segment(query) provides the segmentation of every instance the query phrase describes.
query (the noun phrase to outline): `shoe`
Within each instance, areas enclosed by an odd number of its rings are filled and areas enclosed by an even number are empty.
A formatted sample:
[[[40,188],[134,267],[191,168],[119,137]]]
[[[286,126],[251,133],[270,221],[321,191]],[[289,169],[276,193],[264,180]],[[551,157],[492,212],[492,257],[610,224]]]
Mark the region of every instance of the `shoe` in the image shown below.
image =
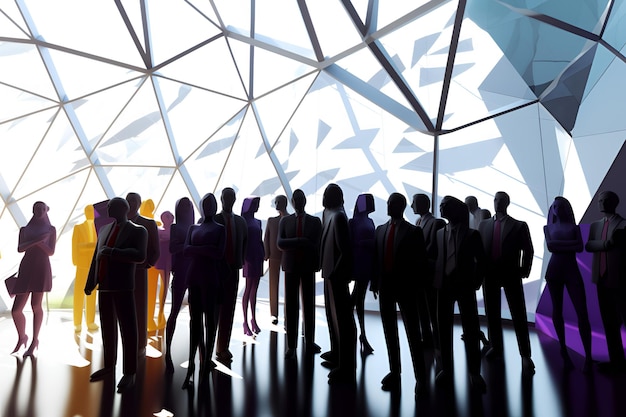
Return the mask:
[[[256,334],[260,333],[261,331],[261,330],[257,324],[255,319],[252,319],[251,322],[252,331]]]
[[[328,362],[335,363],[337,363],[338,362],[337,357],[332,351],[328,351],[323,353],[320,355],[320,358]]]
[[[471,389],[482,394],[486,393],[486,384],[484,380],[480,374],[476,375],[470,375],[470,385]]]
[[[223,363],[227,363],[232,361],[232,357],[233,357],[232,353],[227,349],[226,351],[216,353],[216,359],[221,362]]]
[[[130,374],[128,375],[124,375],[121,379],[117,386],[117,393],[122,392],[134,386],[135,382],[135,374]]]
[[[391,372],[385,376],[381,381],[381,389],[385,391],[393,391],[399,389],[401,380],[400,378],[400,374]]]
[[[529,357],[522,357],[522,371],[524,374],[531,375],[535,374],[535,366],[531,358]]]
[[[271,322],[272,322],[273,326],[274,325],[278,324],[278,318],[274,317]]]
[[[17,343],[13,351],[12,350],[12,354],[17,352],[23,347],[25,348],[28,340],[28,336],[24,335],[23,337],[19,338]]]
[[[26,357],[34,357],[36,352],[38,351],[38,340],[34,340],[29,347],[24,353],[23,356]]]
[[[252,336],[252,332],[249,327],[247,323],[243,323],[243,330],[245,335],[248,336]]]
[[[89,323],[87,326],[88,330],[94,331],[99,329],[99,325],[95,323]]]
[[[328,369],[333,369],[337,367],[337,363],[328,361],[322,361],[321,364],[324,367]]]
[[[187,372],[186,376],[182,385],[182,389],[186,389],[194,387],[193,386],[194,382],[195,364],[191,363],[190,362]]]
[[[366,354],[365,355],[373,353],[374,350],[363,333],[359,337],[360,344],[361,346],[361,350],[362,354]]]
[[[113,368],[110,368],[106,367],[96,371],[90,375],[90,382],[92,382],[99,381],[104,379],[110,375],[113,374]]]
[[[305,353],[310,354],[316,354],[321,352],[321,347],[315,343],[314,342],[312,343],[306,343],[305,346]]]
[[[285,352],[285,356],[284,354],[285,359],[294,359],[296,356],[296,352],[294,348],[288,348]]]

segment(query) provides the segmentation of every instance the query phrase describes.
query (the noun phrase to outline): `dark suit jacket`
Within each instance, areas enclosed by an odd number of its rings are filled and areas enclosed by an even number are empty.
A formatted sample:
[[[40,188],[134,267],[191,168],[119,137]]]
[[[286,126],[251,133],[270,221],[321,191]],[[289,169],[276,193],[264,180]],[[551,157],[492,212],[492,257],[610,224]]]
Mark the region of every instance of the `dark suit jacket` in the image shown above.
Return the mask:
[[[234,225],[235,232],[234,241],[235,250],[234,257],[234,262],[233,266],[237,269],[241,269],[244,263],[248,239],[248,229],[246,221],[240,216],[233,213]],[[216,222],[225,226],[225,222],[224,218],[225,214],[222,212],[215,215],[215,220]],[[228,247],[224,250],[228,251]]]
[[[353,259],[348,219],[343,209],[326,209],[324,213],[324,222],[320,247],[320,258],[322,274],[323,278],[332,280],[336,279],[348,281],[352,280]]]
[[[486,257],[480,235],[476,230],[460,226],[457,233],[455,250],[456,252],[456,259],[455,268],[449,275],[445,273],[446,262],[449,249],[447,245],[450,232],[450,224],[445,227],[438,230],[436,240],[438,254],[435,269],[435,287],[439,289],[452,290],[468,290],[473,291],[478,289],[483,281],[486,263]]]
[[[411,292],[425,284],[426,251],[422,229],[401,218],[396,224],[393,248],[393,262],[391,271],[386,271],[385,266],[387,239],[387,233],[391,224],[391,220],[377,227],[375,233],[375,245],[376,249],[375,264],[375,273],[370,287],[372,291],[389,289],[402,292],[406,291]]]
[[[597,284],[600,280],[600,256],[601,252],[606,252],[607,274],[602,283],[607,287],[612,288],[616,288],[626,285],[626,251],[624,247],[623,240],[626,224],[626,220],[618,214],[614,214],[609,220],[609,224],[607,232],[606,240],[602,240],[602,232],[604,224],[604,219],[593,222],[590,226],[589,238],[585,246],[585,250],[593,253],[592,268],[592,281]]]
[[[146,229],[148,234],[147,251],[146,258],[140,267],[147,269],[155,265],[160,256],[160,246],[158,232],[158,228],[154,220],[140,215],[138,215],[133,219],[129,219],[134,223],[142,226]]]
[[[515,278],[519,279],[529,277],[532,264],[534,252],[529,230],[527,223],[507,216],[501,230],[501,255],[499,260],[494,262],[491,258],[493,234],[495,220],[495,216],[482,221],[479,225],[479,231],[483,243],[487,261],[486,278],[492,277],[504,280]]]
[[[315,272],[319,270],[319,250],[322,228],[320,219],[314,216],[304,213],[302,237],[297,237],[297,214],[292,214],[281,218],[279,222],[277,244],[279,249],[283,251],[281,264],[284,272]]]
[[[135,290],[135,271],[137,265],[145,262],[147,250],[148,234],[145,228],[132,222],[128,221],[121,228],[116,238],[106,270],[106,276],[100,277],[101,281],[98,285],[98,273],[101,269],[97,254],[106,243],[115,223],[110,223],[102,227],[99,233],[96,248],[92,260],[86,284],[84,289],[92,292],[99,284],[99,291],[106,291]]]

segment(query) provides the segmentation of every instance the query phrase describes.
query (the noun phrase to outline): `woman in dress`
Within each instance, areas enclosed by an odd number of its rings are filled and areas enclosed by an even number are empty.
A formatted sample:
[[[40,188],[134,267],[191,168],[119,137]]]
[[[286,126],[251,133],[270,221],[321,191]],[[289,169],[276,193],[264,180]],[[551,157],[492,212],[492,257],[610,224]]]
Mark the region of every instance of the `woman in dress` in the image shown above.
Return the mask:
[[[258,210],[260,203],[260,197],[249,197],[244,199],[242,207],[242,216],[246,222],[248,227],[248,241],[243,268],[243,275],[246,279],[246,283],[242,300],[242,304],[244,320],[243,326],[244,334],[250,336],[254,333],[256,334],[261,331],[256,322],[256,298],[260,279],[263,274],[263,263],[265,256],[264,246],[262,238],[262,234],[261,221],[255,218],[254,215]],[[248,325],[248,306],[251,314],[250,326]]]
[[[565,340],[565,329],[563,315],[563,304],[564,291],[566,287],[577,315],[579,331],[586,357],[583,371],[590,371],[592,363],[591,342],[591,330],[586,302],[585,288],[576,258],[576,253],[583,250],[583,242],[579,226],[575,223],[573,210],[568,200],[560,196],[555,198],[549,210],[547,225],[543,227],[548,250],[552,253],[546,272],[546,280],[549,290],[553,306],[552,320],[561,346],[561,354],[567,367],[571,367],[572,363],[567,351]]]
[[[26,322],[23,310],[30,295],[33,314],[33,332],[31,344],[23,356],[33,356],[38,347],[38,338],[43,318],[42,300],[44,292],[50,292],[52,285],[52,275],[49,257],[54,254],[56,241],[56,228],[50,224],[48,216],[49,207],[43,202],[38,201],[33,206],[33,216],[26,226],[21,228],[19,233],[18,252],[25,252],[18,270],[18,278],[13,289],[15,296],[12,312],[12,317],[18,333],[18,341],[14,349],[13,354],[26,345],[28,338],[25,330]]]

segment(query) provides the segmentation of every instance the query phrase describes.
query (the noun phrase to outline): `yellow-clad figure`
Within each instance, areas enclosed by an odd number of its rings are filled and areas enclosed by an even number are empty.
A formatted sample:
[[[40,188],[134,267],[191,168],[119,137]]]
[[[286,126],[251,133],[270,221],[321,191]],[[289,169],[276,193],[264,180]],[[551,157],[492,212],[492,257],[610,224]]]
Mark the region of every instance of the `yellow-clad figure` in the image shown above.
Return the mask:
[[[157,325],[154,319],[157,296],[158,283],[160,274],[158,269],[154,266],[147,269],[147,330],[150,332],[165,328],[165,321],[163,321],[162,326],[157,326]],[[147,199],[142,202],[139,209],[139,214],[142,216],[150,219],[154,219],[155,204],[152,199]],[[157,221],[156,223],[159,228],[161,226],[161,222]]]
[[[94,206],[88,205],[84,209],[86,220],[82,223],[75,225],[73,229],[72,242],[72,261],[76,268],[73,301],[73,316],[75,329],[76,333],[81,331],[83,308],[85,311],[85,317],[87,326],[89,330],[94,330],[99,328],[95,321],[96,297],[96,291],[87,297],[84,293],[84,289],[91,263],[97,241],[97,237],[94,219]]]

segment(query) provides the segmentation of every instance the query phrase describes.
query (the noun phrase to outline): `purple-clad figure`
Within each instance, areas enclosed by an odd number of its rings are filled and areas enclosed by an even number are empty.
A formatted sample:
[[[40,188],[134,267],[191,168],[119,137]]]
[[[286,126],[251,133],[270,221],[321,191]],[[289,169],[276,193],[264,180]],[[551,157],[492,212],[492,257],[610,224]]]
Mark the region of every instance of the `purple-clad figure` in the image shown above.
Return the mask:
[[[39,201],[33,204],[33,216],[26,226],[20,228],[18,246],[18,252],[24,252],[18,271],[18,277],[12,292],[15,296],[12,312],[12,316],[18,335],[18,341],[12,353],[17,352],[21,347],[25,347],[28,339],[25,329],[26,321],[23,311],[30,295],[33,314],[33,330],[32,341],[24,356],[33,356],[35,351],[38,347],[38,337],[43,319],[42,301],[44,292],[50,292],[52,285],[52,275],[49,257],[54,254],[56,242],[56,228],[51,225],[47,214],[49,207],[44,203]]]
[[[169,248],[170,237],[171,231],[171,227],[174,221],[174,216],[170,211],[166,211],[161,214],[162,228],[158,228],[158,233],[160,249],[160,255],[155,266],[161,277],[161,286],[159,296],[158,327],[160,329],[164,328],[166,323],[164,313],[164,306],[170,284],[170,278],[172,267],[172,257]]]
[[[561,355],[567,367],[574,366],[568,354],[565,338],[565,329],[563,315],[563,305],[564,289],[566,288],[576,312],[578,319],[578,327],[586,357],[583,371],[590,371],[592,363],[591,340],[591,329],[588,314],[584,284],[576,259],[576,252],[582,252],[584,246],[580,229],[575,222],[573,210],[568,200],[558,195],[550,207],[546,226],[544,226],[544,231],[547,247],[551,254],[545,276],[553,306],[552,318],[561,348]]]
[[[373,220],[367,216],[375,210],[374,196],[368,193],[359,195],[355,204],[353,215],[349,222],[354,260],[353,274],[355,283],[351,296],[357,312],[360,330],[360,334],[359,338],[362,354],[371,354],[374,350],[368,341],[366,336],[364,318],[364,301],[368,286],[372,278],[374,266],[375,246],[375,226]]]
[[[249,197],[244,199],[242,207],[242,216],[246,222],[248,231],[248,244],[243,266],[243,275],[246,279],[246,283],[242,299],[242,303],[244,322],[243,324],[244,334],[250,336],[261,331],[256,322],[256,298],[260,279],[263,274],[263,264],[265,257],[264,245],[262,238],[262,234],[261,221],[254,217],[254,213],[258,211],[260,201],[260,197]],[[250,325],[248,325],[248,306],[250,307],[251,317]]]
[[[225,247],[225,231],[223,226],[215,222],[214,217],[217,210],[217,202],[213,194],[209,193],[205,195],[201,201],[203,220],[199,225],[193,225],[189,228],[183,251],[184,255],[190,259],[187,276],[189,288],[190,319],[190,338],[188,371],[183,384],[183,389],[190,388],[193,384],[196,350],[200,349],[200,382],[205,381],[208,374],[213,368],[212,356],[217,329],[219,300],[223,274],[223,262]]]
[[[171,269],[173,276],[171,288],[172,292],[171,310],[167,321],[166,330],[166,368],[169,373],[174,371],[171,355],[171,348],[172,340],[175,330],[177,317],[181,308],[183,299],[188,286],[187,275],[190,259],[184,257],[183,250],[188,230],[195,222],[194,210],[193,205],[189,198],[183,197],[176,202],[175,209],[175,218],[176,222],[171,225],[170,232],[169,247],[165,253],[170,253],[172,262]]]

